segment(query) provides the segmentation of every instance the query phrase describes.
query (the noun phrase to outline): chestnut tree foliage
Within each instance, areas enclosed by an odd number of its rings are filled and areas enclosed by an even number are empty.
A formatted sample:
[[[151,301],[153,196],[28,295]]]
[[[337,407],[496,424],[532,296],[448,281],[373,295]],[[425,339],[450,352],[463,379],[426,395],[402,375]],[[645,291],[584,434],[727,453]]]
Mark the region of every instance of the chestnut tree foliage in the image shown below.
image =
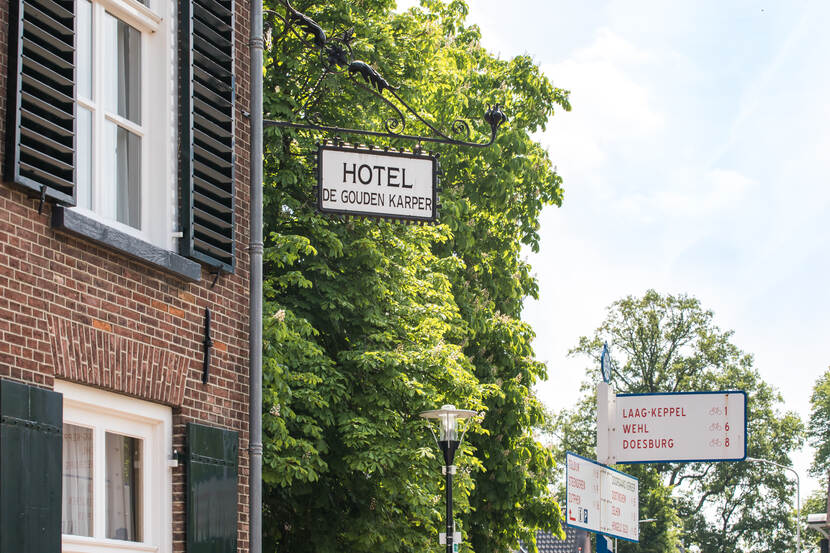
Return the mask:
[[[702,307],[698,299],[684,295],[663,295],[649,289],[642,297],[628,296],[610,305],[606,318],[591,336],[581,338],[571,354],[584,356],[591,361],[580,402],[574,409],[560,413],[551,429],[560,439],[561,455],[566,450],[594,457],[596,442],[596,382],[600,381],[599,360],[603,343],[607,341],[615,363],[611,383],[617,393],[659,393],[693,391],[745,390],[747,394],[747,455],[791,466],[790,454],[802,444],[804,428],[796,413],[784,410],[780,394],[762,380],[753,364],[753,358],[732,343],[732,331],[723,331],[715,324],[713,312]],[[708,463],[668,463],[621,465],[617,468],[640,479],[640,519],[658,519],[640,526],[640,543],[620,543],[619,552],[675,553],[677,544],[704,553],[732,553],[785,551],[793,549],[795,485],[785,472],[770,465],[745,462],[712,462]]]
[[[362,219],[327,218],[315,212],[314,142],[333,137],[314,132],[269,128],[265,132],[264,507],[266,550],[325,553],[439,551],[438,532],[443,530],[444,492],[438,451],[420,412],[448,403],[485,413],[471,427],[455,461],[459,468],[454,489],[457,525],[464,536],[462,551],[481,553],[514,550],[521,539],[532,549],[535,529],[560,532],[560,513],[551,488],[554,464],[552,453],[534,438],[534,429],[544,424],[545,414],[531,388],[546,372],[531,350],[532,331],[520,318],[524,298],[537,294],[537,285],[520,254],[523,247],[538,250],[539,214],[545,205],[562,203],[561,181],[545,152],[530,136],[544,127],[556,108],[570,109],[567,92],[554,87],[527,56],[502,61],[481,47],[479,29],[466,23],[467,6],[461,1],[423,0],[421,7],[395,14],[391,0],[294,1],[293,6],[319,23],[329,37],[353,33],[353,57],[371,64],[420,113],[446,130],[457,117],[469,120],[477,131],[490,135],[481,117],[490,105],[500,103],[510,119],[490,149],[434,145],[442,166],[439,225],[421,226]],[[322,60],[270,14],[266,35],[265,118],[296,121],[322,71]],[[391,114],[382,103],[340,74],[322,80],[319,98],[306,108],[330,125],[380,129]],[[372,145],[411,148],[415,144],[377,138]],[[284,15],[282,4],[266,0],[265,8]],[[366,143],[365,137],[342,135],[344,141]],[[409,125],[406,132],[425,133],[425,128]]]
[[[827,369],[815,382],[810,400],[810,412],[807,430],[808,443],[814,448],[814,456],[810,471],[811,475],[821,479],[822,485],[806,500],[801,513],[827,513],[828,486],[827,482],[830,475],[830,369]],[[805,537],[805,543],[813,546],[812,551],[818,551],[818,545],[823,535],[816,531],[805,528],[801,531]]]
[[[830,471],[830,368],[819,377],[814,386],[810,401],[811,407],[808,429],[808,439],[810,444],[815,450],[813,462],[810,471],[813,476],[826,476]]]

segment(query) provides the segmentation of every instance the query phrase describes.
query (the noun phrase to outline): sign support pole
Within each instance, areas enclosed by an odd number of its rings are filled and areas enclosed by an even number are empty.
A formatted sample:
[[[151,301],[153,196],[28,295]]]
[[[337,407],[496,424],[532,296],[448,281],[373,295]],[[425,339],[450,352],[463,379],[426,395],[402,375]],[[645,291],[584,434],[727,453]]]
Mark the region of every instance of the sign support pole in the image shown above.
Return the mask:
[[[616,457],[612,455],[611,444],[611,435],[615,431],[616,417],[616,410],[615,405],[616,395],[612,387],[607,382],[599,382],[597,388],[597,462],[607,465],[615,464]]]

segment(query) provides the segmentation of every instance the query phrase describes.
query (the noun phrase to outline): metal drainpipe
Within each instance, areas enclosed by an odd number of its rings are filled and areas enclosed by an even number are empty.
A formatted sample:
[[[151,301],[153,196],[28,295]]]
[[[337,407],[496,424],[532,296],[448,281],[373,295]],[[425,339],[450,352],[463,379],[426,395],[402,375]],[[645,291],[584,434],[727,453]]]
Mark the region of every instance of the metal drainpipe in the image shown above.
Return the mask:
[[[262,383],[262,298],[263,218],[262,212],[263,196],[263,99],[262,93],[263,53],[263,33],[262,0],[251,0],[250,5],[251,36],[250,41],[250,187],[250,227],[249,260],[250,264],[249,337],[250,380],[249,385],[250,402],[249,411],[249,538],[250,553],[261,553],[262,549]]]

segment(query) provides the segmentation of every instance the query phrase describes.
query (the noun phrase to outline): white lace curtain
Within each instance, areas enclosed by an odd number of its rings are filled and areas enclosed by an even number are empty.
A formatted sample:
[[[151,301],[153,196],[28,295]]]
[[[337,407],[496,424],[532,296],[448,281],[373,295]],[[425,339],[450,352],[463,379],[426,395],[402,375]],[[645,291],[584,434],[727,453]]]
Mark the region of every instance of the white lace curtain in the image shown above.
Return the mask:
[[[63,432],[63,466],[62,489],[62,533],[83,536],[91,536],[92,526],[92,429],[64,423]]]
[[[103,506],[106,510],[106,538],[131,541],[141,541],[140,507],[141,503],[140,486],[141,440],[107,432],[105,437],[104,452],[105,494]],[[94,445],[92,429],[70,424],[64,424],[63,442],[62,515],[62,533],[81,536],[93,536],[93,478],[95,473],[93,469]]]
[[[140,440],[106,432],[106,474],[107,538],[132,541],[141,541],[138,519],[139,507],[139,494]]]

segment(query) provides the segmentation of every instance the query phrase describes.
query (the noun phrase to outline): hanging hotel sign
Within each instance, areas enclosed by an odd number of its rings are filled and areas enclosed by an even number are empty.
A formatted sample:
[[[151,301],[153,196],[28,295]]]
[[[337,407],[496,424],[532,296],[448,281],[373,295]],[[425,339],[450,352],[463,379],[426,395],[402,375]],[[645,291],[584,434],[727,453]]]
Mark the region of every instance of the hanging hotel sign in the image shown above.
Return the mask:
[[[437,217],[437,158],[431,155],[343,146],[323,145],[318,147],[318,170],[317,207],[320,212],[327,213],[394,219],[417,222],[434,222]]]

